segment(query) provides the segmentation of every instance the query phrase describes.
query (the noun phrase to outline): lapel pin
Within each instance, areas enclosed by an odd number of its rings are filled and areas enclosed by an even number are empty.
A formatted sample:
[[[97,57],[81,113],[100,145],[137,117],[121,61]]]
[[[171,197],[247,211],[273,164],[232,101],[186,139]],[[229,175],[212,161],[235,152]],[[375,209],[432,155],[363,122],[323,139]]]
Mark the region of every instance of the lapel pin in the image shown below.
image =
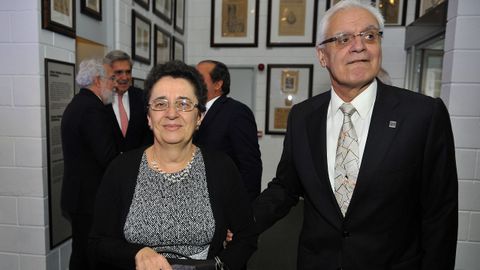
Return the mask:
[[[396,128],[397,122],[395,121],[390,121],[389,124],[389,128]]]

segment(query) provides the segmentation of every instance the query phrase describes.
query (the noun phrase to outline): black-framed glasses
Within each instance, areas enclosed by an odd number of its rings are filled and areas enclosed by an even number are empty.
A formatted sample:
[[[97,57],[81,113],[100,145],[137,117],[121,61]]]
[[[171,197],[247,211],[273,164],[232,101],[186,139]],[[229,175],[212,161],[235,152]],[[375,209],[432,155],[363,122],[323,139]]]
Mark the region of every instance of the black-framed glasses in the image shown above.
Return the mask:
[[[179,98],[174,101],[174,107],[176,111],[189,112],[193,110],[194,108],[199,106],[200,105],[196,104],[191,100],[187,98]],[[148,104],[148,108],[149,108],[155,111],[164,111],[168,109],[170,105],[170,103],[167,99],[161,98],[159,98],[152,101],[152,102]]]
[[[325,40],[318,45],[319,46],[329,43],[334,42],[336,42],[336,45],[340,47],[345,47],[351,44],[355,38],[355,37],[360,36],[365,43],[370,44],[376,43],[377,41],[383,37],[383,31],[381,31],[372,29],[370,30],[363,31],[361,32],[356,34],[350,33],[345,33],[339,34],[331,38]]]

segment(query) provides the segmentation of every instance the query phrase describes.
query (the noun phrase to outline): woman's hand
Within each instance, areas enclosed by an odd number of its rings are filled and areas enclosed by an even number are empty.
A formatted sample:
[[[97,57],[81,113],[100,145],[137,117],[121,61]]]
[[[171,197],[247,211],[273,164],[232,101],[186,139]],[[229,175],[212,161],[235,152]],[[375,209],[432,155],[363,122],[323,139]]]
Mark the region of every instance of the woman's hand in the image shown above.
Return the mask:
[[[136,270],[172,270],[172,268],[164,256],[161,255],[151,248],[146,247],[138,251],[135,257]]]

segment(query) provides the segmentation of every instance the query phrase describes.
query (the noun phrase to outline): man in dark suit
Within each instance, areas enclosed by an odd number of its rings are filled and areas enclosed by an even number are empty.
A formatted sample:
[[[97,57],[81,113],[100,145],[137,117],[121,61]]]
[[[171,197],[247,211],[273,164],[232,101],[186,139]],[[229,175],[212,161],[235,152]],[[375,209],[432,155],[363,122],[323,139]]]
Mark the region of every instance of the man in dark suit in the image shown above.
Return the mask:
[[[115,127],[115,141],[120,151],[123,152],[137,148],[144,145],[151,144],[153,139],[152,133],[148,126],[145,107],[145,103],[143,90],[135,87],[132,85],[132,60],[128,54],[119,50],[115,50],[108,53],[105,58],[109,60],[114,74],[116,78],[115,91],[112,104],[108,106],[112,121]]]
[[[76,81],[82,88],[66,108],[63,115],[61,125],[61,133],[64,161],[64,174],[61,197],[61,206],[63,214],[70,222],[72,226],[72,250],[69,269],[73,270],[80,269],[88,269],[87,249],[88,237],[92,221],[93,207],[97,189],[108,164],[118,153],[113,137],[113,129],[108,112],[105,105],[111,103],[115,78],[109,64],[103,64],[101,60],[92,59],[83,61],[80,65]]]
[[[298,202],[299,197],[304,197],[304,217],[298,247],[297,270],[313,269],[375,270],[396,269],[415,270],[454,269],[457,231],[458,189],[453,137],[448,111],[442,101],[403,89],[383,84],[376,77],[381,65],[381,46],[383,18],[377,8],[354,1],[346,0],[340,2],[325,13],[319,28],[317,53],[321,66],[327,68],[333,89],[294,106],[290,112],[282,156],[278,166],[276,176],[254,203],[254,212],[258,230],[262,231],[287,214],[290,208]]]
[[[202,75],[208,91],[207,96],[207,111],[198,130],[194,136],[194,143],[200,145],[227,153],[234,161],[240,172],[245,186],[251,200],[255,199],[260,192],[262,169],[262,165],[261,156],[258,143],[257,128],[253,113],[246,105],[227,96],[230,91],[230,75],[227,67],[221,62],[210,60],[200,62],[197,66],[197,69]]]

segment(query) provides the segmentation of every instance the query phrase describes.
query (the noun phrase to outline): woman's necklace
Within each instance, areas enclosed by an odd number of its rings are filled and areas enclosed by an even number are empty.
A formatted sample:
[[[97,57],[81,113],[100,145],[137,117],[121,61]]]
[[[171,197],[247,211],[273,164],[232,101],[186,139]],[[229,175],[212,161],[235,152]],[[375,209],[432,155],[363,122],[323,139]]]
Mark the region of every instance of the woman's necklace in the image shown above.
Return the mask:
[[[160,168],[159,163],[157,160],[154,149],[152,147],[152,159],[150,163],[153,169],[154,169],[163,175],[165,179],[169,181],[174,183],[182,181],[182,180],[187,178],[189,175],[192,162],[195,155],[195,147],[192,152],[192,156],[187,165],[185,168],[177,172],[170,173],[166,172]]]

